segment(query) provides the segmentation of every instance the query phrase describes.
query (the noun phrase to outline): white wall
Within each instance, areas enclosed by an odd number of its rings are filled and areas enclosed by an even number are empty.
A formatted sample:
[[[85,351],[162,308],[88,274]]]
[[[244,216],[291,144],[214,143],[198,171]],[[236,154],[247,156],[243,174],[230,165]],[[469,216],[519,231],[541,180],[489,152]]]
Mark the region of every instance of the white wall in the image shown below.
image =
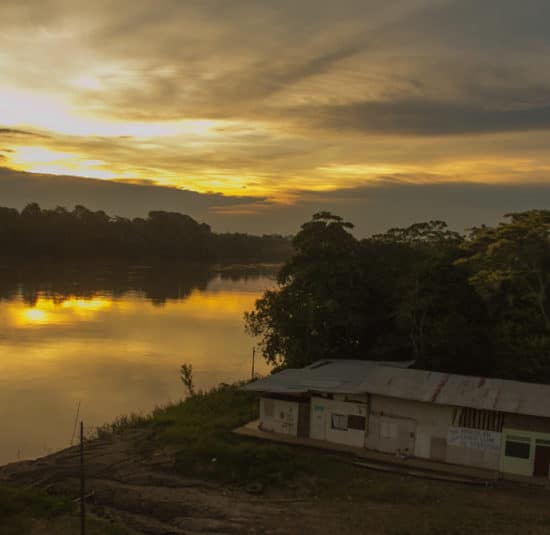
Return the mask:
[[[432,451],[433,439],[440,439],[446,443],[447,429],[452,420],[454,413],[454,409],[450,407],[381,396],[372,395],[370,399],[370,408],[371,412],[369,430],[365,445],[369,449],[394,453],[408,449],[410,454],[418,457],[433,458]]]
[[[499,465],[499,461],[501,448],[501,433],[492,431],[465,428],[450,426],[448,431],[447,442],[447,453],[446,460],[451,463],[497,470]]]
[[[336,399],[328,399],[317,397],[311,397],[310,424],[310,438],[320,440],[363,448],[366,434],[365,430],[350,429],[344,430],[333,429],[332,424],[332,415],[352,415],[364,417],[368,426],[368,412],[366,403],[344,401]]]
[[[260,402],[260,429],[282,434],[287,434],[297,436],[299,409],[299,404],[296,402],[261,397]]]
[[[490,440],[485,436],[487,431],[469,430],[459,436],[475,436],[480,440],[457,440],[457,433],[449,433],[459,409],[453,407],[423,402],[410,401],[382,396],[372,395],[369,431],[366,442],[366,448],[393,453],[408,449],[410,454],[420,458],[424,458],[468,466],[498,470],[500,450],[500,434],[491,435]]]

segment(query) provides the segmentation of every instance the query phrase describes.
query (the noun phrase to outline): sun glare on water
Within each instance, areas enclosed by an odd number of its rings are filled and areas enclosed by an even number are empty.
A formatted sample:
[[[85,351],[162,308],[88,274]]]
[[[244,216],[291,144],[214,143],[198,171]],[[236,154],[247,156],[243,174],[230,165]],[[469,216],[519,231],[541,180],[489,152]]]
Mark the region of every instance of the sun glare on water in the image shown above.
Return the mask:
[[[105,298],[94,298],[90,299],[74,298],[69,298],[59,302],[49,298],[44,298],[40,297],[32,307],[25,306],[13,309],[14,321],[18,326],[27,326],[53,324],[68,324],[76,322],[82,319],[88,319],[98,312],[106,310],[112,306],[112,300]]]
[[[20,316],[25,322],[32,323],[48,323],[48,317],[47,313],[43,310],[36,308],[27,308],[21,311]]]

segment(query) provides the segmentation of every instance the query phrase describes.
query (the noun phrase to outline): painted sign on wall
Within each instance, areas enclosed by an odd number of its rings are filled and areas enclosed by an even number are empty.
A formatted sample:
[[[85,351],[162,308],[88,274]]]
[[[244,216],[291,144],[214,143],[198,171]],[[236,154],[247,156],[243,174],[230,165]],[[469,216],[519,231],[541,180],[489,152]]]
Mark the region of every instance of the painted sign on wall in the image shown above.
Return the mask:
[[[447,434],[447,444],[450,446],[456,446],[474,449],[499,451],[501,442],[501,433],[491,431],[459,427],[449,426]]]

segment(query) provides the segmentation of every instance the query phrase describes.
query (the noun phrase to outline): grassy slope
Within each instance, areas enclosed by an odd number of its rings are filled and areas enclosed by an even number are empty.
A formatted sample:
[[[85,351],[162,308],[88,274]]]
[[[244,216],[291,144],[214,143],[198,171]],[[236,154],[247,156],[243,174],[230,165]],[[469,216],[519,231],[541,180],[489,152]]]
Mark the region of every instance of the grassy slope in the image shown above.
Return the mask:
[[[65,498],[50,496],[38,490],[15,488],[0,484],[0,534],[5,535],[73,535],[80,533],[79,519],[75,511],[74,504]],[[87,524],[89,535],[126,535],[127,531],[95,519],[89,518]]]
[[[419,534],[424,535],[486,533],[550,533],[550,511],[547,505],[550,493],[543,489],[500,484],[494,487],[478,487],[412,478],[367,470],[353,466],[349,456],[335,455],[305,448],[285,446],[234,435],[231,430],[257,416],[257,397],[231,386],[195,396],[177,405],[157,410],[149,419],[134,421],[133,425],[149,426],[156,430],[154,443],[139,446],[144,449],[165,446],[177,448],[176,469],[182,475],[218,480],[235,485],[255,485],[265,488],[265,494],[306,500],[309,507],[318,508],[334,526],[334,532],[361,531],[369,526],[376,530],[395,535]]]
[[[144,454],[167,446],[176,450],[176,471],[184,476],[211,479],[233,485],[263,489],[266,498],[299,501],[299,505],[288,505],[307,513],[308,522],[318,522],[310,527],[312,533],[350,534],[371,532],[398,535],[530,534],[534,535],[550,533],[549,491],[542,489],[500,484],[486,488],[419,479],[367,470],[353,466],[351,457],[303,448],[286,446],[234,435],[231,430],[257,416],[257,396],[242,392],[233,386],[198,395],[179,404],[157,410],[148,418],[137,417],[123,418],[101,432],[118,432],[130,427],[145,427],[151,429],[153,439],[135,444]],[[13,489],[0,486],[0,535],[70,535],[78,533],[78,519],[71,502],[34,491]],[[104,523],[92,522],[89,531],[90,535],[119,535],[125,532]]]

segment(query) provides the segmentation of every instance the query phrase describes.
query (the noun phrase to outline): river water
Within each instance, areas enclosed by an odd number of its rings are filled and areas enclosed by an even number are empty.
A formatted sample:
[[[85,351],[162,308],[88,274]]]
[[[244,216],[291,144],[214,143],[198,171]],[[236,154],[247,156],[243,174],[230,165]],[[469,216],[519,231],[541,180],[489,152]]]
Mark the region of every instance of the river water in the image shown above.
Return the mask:
[[[243,315],[266,289],[274,285],[275,268],[245,267],[217,270],[202,266],[166,269],[162,268],[111,266],[3,266],[0,270],[0,465],[12,461],[40,456],[71,444],[76,418],[83,420],[88,431],[123,414],[151,411],[155,406],[182,399],[185,391],[179,377],[181,363],[192,363],[196,387],[203,388],[250,377],[252,348],[255,341],[244,332]],[[264,374],[268,370],[261,358],[256,358],[256,371]]]

